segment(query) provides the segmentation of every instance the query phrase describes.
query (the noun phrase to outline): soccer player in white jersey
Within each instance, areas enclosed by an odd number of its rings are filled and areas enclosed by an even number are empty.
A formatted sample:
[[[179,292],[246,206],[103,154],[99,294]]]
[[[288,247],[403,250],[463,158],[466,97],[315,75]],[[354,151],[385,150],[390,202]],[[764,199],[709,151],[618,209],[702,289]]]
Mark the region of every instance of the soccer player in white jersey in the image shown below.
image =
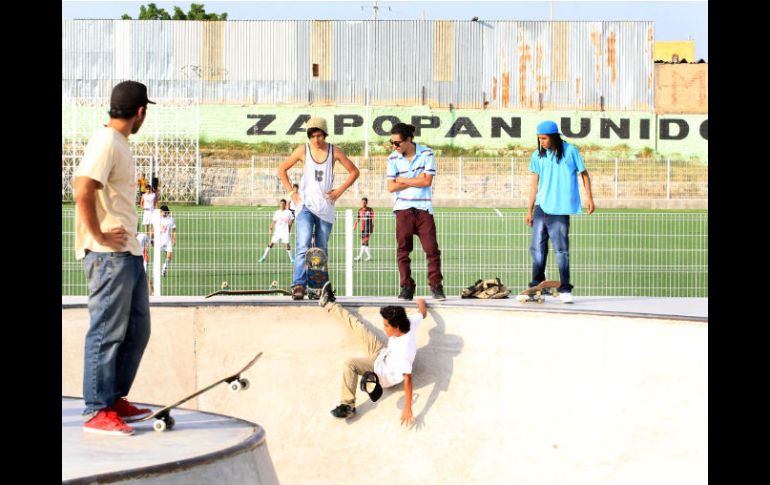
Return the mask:
[[[149,251],[148,249],[150,245],[150,240],[148,235],[141,232],[137,232],[136,237],[138,241],[143,254],[143,264],[146,273],[149,260]]]
[[[173,246],[176,245],[176,228],[175,221],[167,205],[163,205],[159,208],[161,209],[160,228],[160,251],[166,251],[166,259],[164,262],[162,269],[162,276],[166,276],[173,257]]]
[[[154,231],[151,225],[152,223],[152,216],[153,212],[158,206],[157,194],[154,191],[152,186],[148,184],[145,188],[145,192],[142,196],[140,200],[141,207],[144,209],[143,214],[142,223],[144,226],[144,232],[150,235],[152,241],[152,231]]]
[[[285,199],[281,199],[279,205],[279,209],[275,211],[270,224],[269,230],[272,235],[271,241],[265,250],[261,258],[258,259],[261,264],[266,258],[273,246],[277,242],[284,243],[290,260],[293,264],[294,260],[291,251],[289,237],[292,223],[293,223],[294,216],[291,211],[287,209],[287,203]]]

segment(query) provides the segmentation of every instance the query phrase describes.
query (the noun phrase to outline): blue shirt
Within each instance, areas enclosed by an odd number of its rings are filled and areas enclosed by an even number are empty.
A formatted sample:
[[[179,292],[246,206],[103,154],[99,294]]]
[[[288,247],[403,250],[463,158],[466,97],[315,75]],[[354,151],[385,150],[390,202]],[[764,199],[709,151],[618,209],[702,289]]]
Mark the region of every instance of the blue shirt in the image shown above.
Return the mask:
[[[414,158],[411,162],[395,150],[388,158],[386,179],[394,180],[398,177],[413,178],[425,173],[434,177],[436,176],[436,163],[434,155],[431,149],[416,143],[416,153]],[[394,201],[393,211],[411,208],[426,210],[433,215],[432,200],[432,186],[425,187],[410,187],[393,193]]]
[[[582,213],[577,174],[586,170],[582,159],[576,147],[563,141],[564,154],[557,164],[554,151],[548,149],[545,156],[541,158],[537,150],[531,156],[529,171],[539,175],[538,186],[535,202],[546,214],[555,215],[569,215]]]

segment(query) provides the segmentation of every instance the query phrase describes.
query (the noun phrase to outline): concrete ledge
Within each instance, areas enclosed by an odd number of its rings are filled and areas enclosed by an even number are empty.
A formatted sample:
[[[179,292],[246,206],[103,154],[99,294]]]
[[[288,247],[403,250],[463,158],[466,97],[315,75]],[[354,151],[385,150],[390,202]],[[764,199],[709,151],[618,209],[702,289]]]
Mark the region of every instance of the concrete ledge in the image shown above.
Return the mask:
[[[253,423],[212,413],[197,412],[179,409],[172,411],[177,423],[173,431],[159,433],[152,430],[152,421],[133,424],[135,434],[128,437],[101,436],[83,432],[80,414],[84,405],[82,399],[62,396],[62,483],[67,485],[101,483],[162,484],[209,483],[254,483],[270,485],[279,483],[267,449],[264,429]]]

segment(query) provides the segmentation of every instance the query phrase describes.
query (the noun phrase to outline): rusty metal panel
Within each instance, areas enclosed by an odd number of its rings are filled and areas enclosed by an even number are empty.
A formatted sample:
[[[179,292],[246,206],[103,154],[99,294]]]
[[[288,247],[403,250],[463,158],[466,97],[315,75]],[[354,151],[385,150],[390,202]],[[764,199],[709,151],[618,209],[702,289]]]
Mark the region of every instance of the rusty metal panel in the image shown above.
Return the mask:
[[[434,24],[434,30],[433,35],[434,39],[433,60],[434,65],[433,76],[434,81],[454,81],[455,47],[455,37],[454,32],[455,22],[447,21],[436,21]]]
[[[651,22],[427,21],[238,21],[210,22],[114,20],[62,20],[62,92],[65,97],[107,97],[114,82],[129,78],[144,81],[155,97],[195,97],[200,103],[297,104],[327,105],[342,104],[407,105],[466,108],[517,109],[654,110],[653,28]]]

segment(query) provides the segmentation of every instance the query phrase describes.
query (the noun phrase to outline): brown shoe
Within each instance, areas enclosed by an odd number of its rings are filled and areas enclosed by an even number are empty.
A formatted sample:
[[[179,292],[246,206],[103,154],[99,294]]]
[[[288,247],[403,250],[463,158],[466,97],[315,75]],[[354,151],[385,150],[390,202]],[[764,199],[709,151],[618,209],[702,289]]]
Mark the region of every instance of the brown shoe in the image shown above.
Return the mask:
[[[293,288],[292,293],[292,299],[295,300],[301,300],[304,298],[305,294],[305,287],[300,285],[298,285]]]

